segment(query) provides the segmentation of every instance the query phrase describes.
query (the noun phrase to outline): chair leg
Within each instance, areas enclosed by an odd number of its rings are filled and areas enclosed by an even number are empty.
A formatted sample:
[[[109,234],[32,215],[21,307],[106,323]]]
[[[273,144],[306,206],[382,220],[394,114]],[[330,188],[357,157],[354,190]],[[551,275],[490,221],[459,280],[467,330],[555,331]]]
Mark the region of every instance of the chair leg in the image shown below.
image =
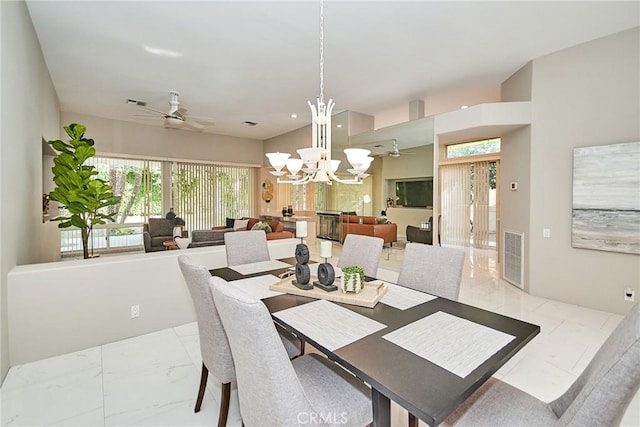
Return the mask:
[[[418,422],[419,420],[413,414],[409,413],[408,414],[408,426],[411,427],[418,427]]]
[[[207,382],[208,374],[208,370],[204,363],[202,365],[201,378],[199,390],[195,408],[194,411],[196,413],[200,411],[201,406],[205,392]]]
[[[225,427],[228,415],[230,401],[231,387],[231,383],[223,383],[221,390],[221,403],[218,423],[218,427]]]

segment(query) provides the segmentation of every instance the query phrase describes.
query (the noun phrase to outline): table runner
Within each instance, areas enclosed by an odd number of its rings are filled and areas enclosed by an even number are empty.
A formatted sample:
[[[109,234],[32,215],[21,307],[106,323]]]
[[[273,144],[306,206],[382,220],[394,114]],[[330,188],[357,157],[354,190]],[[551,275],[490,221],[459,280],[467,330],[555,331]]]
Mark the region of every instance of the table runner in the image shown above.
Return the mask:
[[[279,295],[282,295],[282,292],[273,291],[269,289],[270,285],[279,282],[279,278],[273,275],[263,275],[244,279],[241,279],[229,282],[229,285],[238,287],[250,293],[259,299],[263,299]]]
[[[338,349],[378,331],[386,327],[386,325],[363,316],[326,300],[319,300],[273,313],[274,317],[289,325],[308,337],[313,337],[316,342],[330,351]]]
[[[387,340],[463,378],[465,377],[503,347],[516,337],[494,329],[439,311],[383,336]]]
[[[398,285],[392,284],[388,282],[384,282],[389,287],[387,292],[380,301],[385,304],[401,310],[405,310],[437,298],[438,297]]]
[[[229,267],[231,269],[243,275],[247,275],[252,274],[279,269],[286,268],[290,267],[291,265],[287,263],[277,260],[269,260],[267,261],[263,261],[245,264],[237,265]]]

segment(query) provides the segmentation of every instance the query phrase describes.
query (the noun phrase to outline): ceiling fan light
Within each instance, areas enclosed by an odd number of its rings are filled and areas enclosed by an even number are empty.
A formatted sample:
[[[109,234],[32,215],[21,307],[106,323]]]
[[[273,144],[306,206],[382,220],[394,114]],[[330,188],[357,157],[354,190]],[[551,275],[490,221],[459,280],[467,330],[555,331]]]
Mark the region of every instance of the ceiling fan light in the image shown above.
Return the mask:
[[[274,167],[277,171],[281,171],[281,169],[285,166],[290,155],[289,153],[283,153],[277,152],[275,153],[267,153],[265,154],[269,161],[272,167]]]

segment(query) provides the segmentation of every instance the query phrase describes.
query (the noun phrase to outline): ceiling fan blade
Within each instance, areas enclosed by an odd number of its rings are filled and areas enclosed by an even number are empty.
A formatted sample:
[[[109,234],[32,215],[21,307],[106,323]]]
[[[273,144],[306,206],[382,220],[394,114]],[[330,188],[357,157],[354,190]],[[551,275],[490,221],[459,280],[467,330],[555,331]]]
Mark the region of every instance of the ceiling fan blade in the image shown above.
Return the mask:
[[[212,119],[198,116],[189,115],[189,119],[197,121],[199,124],[207,126],[213,126],[215,123]]]
[[[190,128],[194,130],[201,131],[204,129],[204,126],[201,124],[197,122],[186,120],[185,119],[184,124],[185,126]]]
[[[153,108],[145,106],[140,106],[139,108],[146,111],[161,115],[161,116],[165,116],[168,114],[162,111],[158,110],[157,110]]]
[[[139,119],[146,119],[157,120],[161,118],[157,115],[141,114],[134,114],[130,117],[133,117]]]

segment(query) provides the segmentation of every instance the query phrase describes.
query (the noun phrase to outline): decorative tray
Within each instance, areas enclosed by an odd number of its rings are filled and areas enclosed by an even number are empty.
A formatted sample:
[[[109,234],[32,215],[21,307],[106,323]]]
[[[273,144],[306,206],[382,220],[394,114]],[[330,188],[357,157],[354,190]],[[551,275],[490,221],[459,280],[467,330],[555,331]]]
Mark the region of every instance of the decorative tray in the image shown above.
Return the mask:
[[[373,308],[381,298],[385,295],[388,290],[388,286],[384,283],[378,280],[365,283],[365,287],[358,293],[349,292],[343,293],[340,289],[338,279],[335,284],[339,288],[337,291],[327,292],[319,288],[315,287],[309,290],[302,290],[291,283],[295,280],[295,276],[291,276],[269,286],[270,290],[275,291],[336,302],[366,307]],[[311,276],[311,283],[318,277]]]

